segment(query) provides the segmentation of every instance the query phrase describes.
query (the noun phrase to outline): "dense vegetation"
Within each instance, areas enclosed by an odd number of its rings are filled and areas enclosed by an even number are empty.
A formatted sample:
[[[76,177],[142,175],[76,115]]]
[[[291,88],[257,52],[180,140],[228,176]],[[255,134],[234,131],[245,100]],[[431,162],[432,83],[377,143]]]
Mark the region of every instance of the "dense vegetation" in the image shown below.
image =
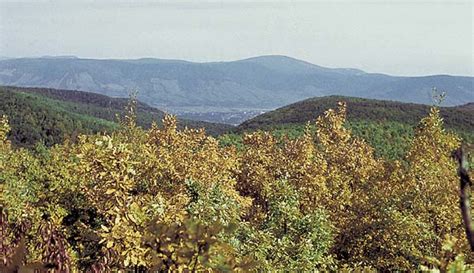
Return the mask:
[[[92,134],[100,132],[108,132],[118,128],[117,115],[122,115],[129,99],[112,98],[94,93],[66,90],[34,88],[0,87],[0,114],[9,116],[11,127],[9,138],[15,146],[28,147],[33,147],[39,142],[49,146],[63,142],[67,138],[73,138],[79,134]],[[137,106],[137,123],[145,128],[149,128],[153,122],[160,123],[165,113],[140,102]],[[192,128],[206,128],[207,132],[214,135],[228,131],[232,127],[227,125],[185,120],[181,120],[179,124]]]
[[[288,137],[294,139],[303,135],[307,121],[315,118],[331,107],[335,107],[338,100],[348,101],[348,120],[345,126],[350,129],[354,135],[365,140],[374,148],[377,157],[382,156],[388,159],[402,159],[407,152],[418,120],[429,113],[429,106],[422,105],[332,96],[334,97],[317,98],[304,101],[266,113],[248,121],[235,128],[228,125],[186,120],[180,120],[179,127],[204,128],[208,134],[219,137],[221,144],[242,147],[243,133],[258,130],[271,131],[276,138]],[[8,137],[14,146],[33,148],[39,143],[49,146],[60,143],[67,139],[74,139],[81,134],[93,134],[101,132],[110,132],[118,128],[117,116],[123,115],[128,99],[112,98],[97,94],[77,91],[35,88],[0,87],[0,114],[9,116],[11,129]],[[444,119],[446,127],[470,143],[474,143],[474,109],[471,104],[458,107],[441,108],[441,115]],[[160,123],[165,113],[143,103],[137,103],[137,124],[148,129],[153,122]]]
[[[421,104],[404,103],[393,101],[374,100],[350,97],[332,96],[309,99],[292,104],[258,116],[243,123],[238,127],[239,131],[245,131],[259,129],[270,129],[277,125],[300,124],[304,124],[309,120],[313,120],[324,113],[327,109],[335,107],[339,101],[346,101],[348,105],[347,114],[348,121],[366,121],[379,123],[388,122],[395,122],[410,125],[415,125],[430,112],[430,106]],[[440,113],[443,118],[446,128],[459,131],[474,132],[474,104],[467,104],[462,106],[452,107],[440,107]]]
[[[352,134],[367,141],[375,150],[376,156],[388,159],[402,159],[408,151],[411,140],[414,136],[417,123],[430,112],[430,107],[426,105],[411,104],[389,101],[382,101],[357,98],[332,96],[321,98],[315,98],[296,103],[261,115],[242,123],[234,132],[220,136],[221,142],[226,145],[242,146],[243,132],[250,132],[258,130],[270,131],[276,138],[288,137],[292,139],[303,136],[307,121],[312,120],[323,114],[328,109],[336,106],[338,101],[343,100],[348,102],[346,127],[351,130]],[[468,143],[474,143],[474,104],[468,104],[457,107],[440,107],[440,114],[448,131],[455,133]]]
[[[40,146],[33,150],[13,149],[6,137],[9,130],[8,117],[2,117],[0,125],[0,192],[2,241],[0,262],[3,269],[55,267],[57,272],[101,272],[115,270],[131,270],[138,272],[149,270],[281,271],[312,271],[316,269],[341,271],[377,269],[382,271],[393,270],[433,269],[459,271],[469,269],[474,258],[468,250],[458,206],[458,182],[455,163],[450,154],[459,144],[459,137],[443,130],[443,123],[438,109],[433,108],[415,129],[405,157],[400,161],[390,161],[375,157],[373,147],[346,128],[346,106],[342,102],[336,109],[327,111],[306,128],[301,137],[278,139],[265,132],[245,134],[240,148],[219,145],[218,141],[201,130],[178,130],[174,117],[164,116],[162,129],[155,125],[146,131],[136,125],[133,106],[122,120],[120,128],[105,135],[81,135],[77,143],[69,142],[46,149]]]
[[[411,141],[415,133],[416,127],[408,124],[398,122],[390,121],[381,122],[365,120],[358,121],[346,121],[345,127],[351,130],[353,135],[365,140],[374,150],[376,157],[381,157],[392,160],[401,160],[405,156],[409,149]],[[268,127],[265,129],[278,139],[287,138],[294,139],[303,136],[307,125],[301,124],[287,124]],[[227,133],[219,136],[218,138],[221,144],[225,146],[231,146],[242,147],[244,133],[238,132],[236,133]],[[449,129],[446,131],[454,132],[464,141],[468,143],[474,143],[474,132],[468,132]],[[246,132],[251,132],[255,130],[250,130]]]

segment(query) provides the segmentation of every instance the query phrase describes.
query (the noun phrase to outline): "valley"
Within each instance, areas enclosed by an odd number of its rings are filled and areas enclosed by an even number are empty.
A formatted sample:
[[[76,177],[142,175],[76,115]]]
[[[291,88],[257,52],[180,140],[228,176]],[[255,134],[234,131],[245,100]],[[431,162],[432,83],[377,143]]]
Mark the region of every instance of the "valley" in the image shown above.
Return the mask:
[[[302,136],[309,121],[313,131],[316,118],[342,101],[347,104],[347,128],[351,129],[354,135],[368,142],[375,150],[377,156],[393,159],[400,159],[405,156],[419,120],[430,113],[429,105],[337,96],[308,99],[273,110],[250,110],[240,111],[234,108],[232,112],[178,112],[178,128],[204,128],[207,133],[218,138],[222,145],[242,147],[243,135],[257,131],[268,131],[280,139],[286,137],[294,139]],[[113,98],[89,92],[40,88],[0,87],[0,115],[9,115],[12,129],[9,137],[13,144],[19,147],[33,148],[38,142],[50,146],[61,143],[66,139],[70,139],[82,134],[111,133],[119,128],[120,117],[124,117],[129,99],[123,98]],[[468,143],[474,143],[474,110],[473,103],[463,105],[439,108],[447,131],[455,133]],[[165,113],[138,100],[137,109],[137,125],[147,129],[154,122],[160,125]],[[212,122],[217,120],[221,123]]]
[[[26,87],[38,87],[88,91],[112,97],[128,97],[130,93],[137,92],[138,99],[154,107],[195,119],[236,124],[253,115],[242,114],[246,111],[258,112],[264,109],[273,109],[308,98],[337,95],[425,104],[431,105],[433,101],[433,88],[446,92],[443,106],[454,106],[474,101],[474,77],[437,75],[414,77],[404,77],[365,72],[360,70],[347,68],[328,68],[285,56],[269,55],[228,62],[218,62],[200,63],[177,60],[170,60],[149,58],[135,59],[84,59],[70,56],[62,57],[23,58],[0,60],[0,85]],[[235,118],[235,114],[243,116]]]

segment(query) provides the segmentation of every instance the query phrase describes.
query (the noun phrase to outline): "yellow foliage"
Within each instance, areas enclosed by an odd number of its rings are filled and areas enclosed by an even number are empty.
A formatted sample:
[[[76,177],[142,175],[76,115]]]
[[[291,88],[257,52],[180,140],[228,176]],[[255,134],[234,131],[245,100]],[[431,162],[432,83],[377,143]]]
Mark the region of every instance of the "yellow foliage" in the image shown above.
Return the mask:
[[[293,140],[286,138],[279,140],[267,132],[257,132],[245,135],[243,148],[221,147],[216,139],[206,135],[203,130],[177,130],[176,118],[165,115],[161,129],[155,123],[148,131],[135,126],[133,102],[129,113],[122,122],[123,128],[109,135],[84,135],[75,143],[67,142],[49,149],[32,152],[23,149],[13,150],[5,137],[9,129],[6,117],[0,118],[0,203],[2,207],[2,229],[8,250],[1,254],[2,262],[6,265],[20,243],[15,234],[28,239],[26,264],[34,262],[61,264],[63,270],[99,271],[135,269],[221,271],[338,269],[343,270],[407,270],[421,268],[465,268],[472,257],[462,254],[466,252],[458,206],[456,167],[449,154],[459,145],[459,139],[443,130],[438,110],[434,107],[429,116],[421,121],[405,160],[392,162],[375,157],[373,148],[361,139],[354,137],[345,126],[347,106],[341,102],[336,110],[329,110],[315,121],[314,128],[309,123],[303,136]],[[35,236],[41,231],[44,237]]]

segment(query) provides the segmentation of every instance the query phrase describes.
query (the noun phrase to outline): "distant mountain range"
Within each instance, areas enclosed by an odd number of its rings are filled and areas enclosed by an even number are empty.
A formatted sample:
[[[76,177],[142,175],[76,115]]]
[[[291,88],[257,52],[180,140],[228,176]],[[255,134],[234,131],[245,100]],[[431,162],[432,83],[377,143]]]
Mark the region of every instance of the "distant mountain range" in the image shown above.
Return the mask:
[[[137,90],[139,99],[152,106],[172,111],[176,113],[246,111],[258,111],[262,109],[274,109],[306,98],[333,95],[338,95],[428,104],[432,104],[432,87],[448,92],[443,105],[447,106],[458,105],[474,101],[474,77],[440,75],[417,77],[402,77],[368,73],[355,69],[326,68],[303,61],[284,56],[263,56],[243,60],[226,62],[196,63],[178,60],[167,60],[150,58],[131,60],[111,60],[83,59],[72,56],[46,57],[39,58],[25,58],[0,60],[0,85],[31,87],[41,87],[90,91],[113,97],[127,97],[132,90]]]

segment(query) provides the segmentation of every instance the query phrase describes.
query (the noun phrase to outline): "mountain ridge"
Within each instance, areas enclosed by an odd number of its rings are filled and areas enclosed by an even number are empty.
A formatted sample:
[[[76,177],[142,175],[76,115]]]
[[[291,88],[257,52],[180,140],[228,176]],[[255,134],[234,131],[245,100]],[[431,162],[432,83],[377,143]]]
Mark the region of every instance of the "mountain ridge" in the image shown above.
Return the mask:
[[[207,62],[201,63],[178,60],[167,60],[152,58],[145,58],[132,60],[112,59],[54,58],[27,58],[0,60],[0,85],[68,89],[94,92],[113,97],[127,97],[131,91],[138,90],[138,98],[153,106],[179,114],[179,111],[188,111],[207,112],[210,108],[229,109],[252,109],[256,111],[263,109],[273,109],[311,97],[333,95],[338,95],[431,104],[431,91],[434,86],[448,93],[444,102],[446,106],[463,104],[474,101],[474,77],[464,76],[434,75],[415,77],[392,76],[378,73],[367,73],[361,70],[346,68],[327,68],[289,57],[278,55],[268,55],[227,62]]]
[[[330,108],[336,108],[339,101],[346,102],[347,106],[347,120],[365,120],[379,122],[385,121],[402,123],[415,126],[424,117],[428,115],[432,106],[413,103],[404,103],[393,101],[337,96],[336,95],[319,98],[311,98],[282,107],[257,116],[244,122],[237,127],[236,131],[245,131],[271,128],[277,126],[297,124],[305,124],[306,122],[314,120]],[[474,103],[468,103],[463,105],[448,107],[439,107],[441,115],[444,119],[446,127],[452,129],[469,132],[474,132]]]
[[[99,94],[81,91],[40,88],[31,88],[0,86],[0,116],[6,115],[10,122],[12,129],[9,137],[15,146],[26,147],[33,147],[39,140],[48,146],[60,143],[67,138],[79,134],[92,134],[112,131],[119,127],[118,117],[122,117],[126,114],[125,109],[129,103],[129,99],[123,98],[112,98]],[[159,125],[165,113],[142,102],[137,101],[136,110],[136,119],[137,125],[147,128],[154,122]],[[233,127],[229,125],[212,123],[200,121],[194,121],[178,118],[178,128],[205,128],[210,135],[217,135],[231,130]]]
[[[346,120],[344,124],[345,128],[349,129],[352,135],[368,142],[374,149],[376,156],[392,160],[402,160],[406,156],[411,144],[411,140],[415,135],[421,120],[429,115],[431,106],[418,104],[337,96],[327,96],[329,97],[307,99],[257,116],[242,123],[230,133],[220,137],[225,145],[236,145],[241,147],[243,142],[243,134],[261,130],[266,131],[279,138],[283,137],[296,138],[302,136],[309,129],[311,133],[316,133],[315,121],[329,109],[336,109],[339,101],[346,102]],[[474,144],[474,103],[470,103],[459,106],[451,107],[439,107],[440,115],[443,119],[443,127],[449,132],[454,133],[465,142]]]

